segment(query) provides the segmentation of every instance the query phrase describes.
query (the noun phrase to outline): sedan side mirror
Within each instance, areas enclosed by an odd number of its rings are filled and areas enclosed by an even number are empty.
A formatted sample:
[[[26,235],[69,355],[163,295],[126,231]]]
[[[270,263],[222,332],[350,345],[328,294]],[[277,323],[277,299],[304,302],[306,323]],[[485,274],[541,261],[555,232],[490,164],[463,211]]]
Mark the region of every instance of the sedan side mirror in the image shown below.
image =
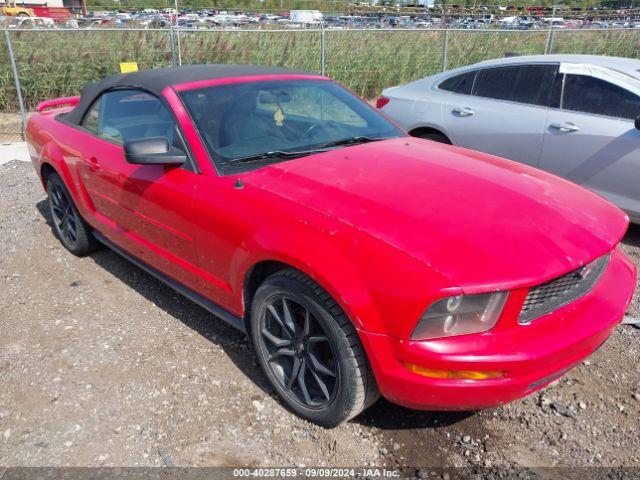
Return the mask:
[[[124,150],[126,159],[130,164],[151,165],[182,165],[186,160],[186,154],[182,151],[174,147],[171,147],[166,137],[148,137],[150,138],[133,139],[124,142]]]
[[[639,130],[640,130],[640,115],[639,115],[635,117],[634,124],[636,129]]]

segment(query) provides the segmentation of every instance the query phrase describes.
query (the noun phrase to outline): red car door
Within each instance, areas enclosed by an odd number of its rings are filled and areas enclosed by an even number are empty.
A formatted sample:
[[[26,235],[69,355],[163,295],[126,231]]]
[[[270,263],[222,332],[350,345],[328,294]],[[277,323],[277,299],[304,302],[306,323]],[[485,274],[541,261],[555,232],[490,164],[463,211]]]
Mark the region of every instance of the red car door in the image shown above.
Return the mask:
[[[117,187],[108,176],[115,172],[111,165],[122,153],[122,146],[99,138],[98,133],[103,96],[98,99],[84,117],[81,125],[85,131],[85,135],[78,135],[77,154],[79,158],[78,169],[81,182],[90,200],[89,208],[96,221],[111,229],[115,229],[119,223],[119,213],[117,209]]]
[[[113,90],[102,95],[88,113],[82,126],[93,134],[93,143],[81,164],[81,177],[94,208],[96,220],[102,223],[101,233],[131,254],[176,280],[194,288],[199,284],[199,274],[192,235],[191,210],[197,176],[190,161],[181,166],[137,165],[127,163],[122,144],[127,140],[163,136],[174,144],[179,143],[183,149],[174,118],[162,101],[148,93],[135,90]]]

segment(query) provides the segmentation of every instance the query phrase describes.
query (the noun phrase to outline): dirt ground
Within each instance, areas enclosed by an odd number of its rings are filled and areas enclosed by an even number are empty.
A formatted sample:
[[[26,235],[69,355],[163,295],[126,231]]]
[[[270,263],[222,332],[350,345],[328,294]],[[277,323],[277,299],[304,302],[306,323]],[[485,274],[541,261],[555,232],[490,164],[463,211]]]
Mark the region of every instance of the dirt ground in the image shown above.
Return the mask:
[[[329,431],[296,418],[279,404],[254,361],[251,346],[240,334],[106,248],[83,259],[66,253],[50,231],[45,195],[30,164],[13,161],[0,168],[0,467],[19,466],[366,466],[584,466],[640,466],[640,329],[621,325],[600,350],[558,382],[543,391],[499,409],[472,413],[437,413],[409,411],[382,400],[357,419]],[[632,227],[624,240],[624,249],[640,264],[640,228]],[[636,298],[629,314],[640,315]]]

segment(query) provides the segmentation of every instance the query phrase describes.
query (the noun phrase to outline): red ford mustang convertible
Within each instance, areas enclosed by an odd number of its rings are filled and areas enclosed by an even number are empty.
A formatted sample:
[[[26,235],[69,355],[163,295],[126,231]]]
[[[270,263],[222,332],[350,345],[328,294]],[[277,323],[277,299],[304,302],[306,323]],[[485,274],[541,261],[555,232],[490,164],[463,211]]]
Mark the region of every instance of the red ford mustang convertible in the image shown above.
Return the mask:
[[[629,223],[623,212],[594,194],[557,177],[507,160],[411,137],[357,97],[328,78],[274,68],[204,65],[145,71],[109,77],[84,89],[81,96],[44,102],[29,121],[27,135],[33,163],[48,194],[54,231],[66,248],[77,256],[89,253],[99,243],[105,244],[251,337],[259,363],[282,401],[302,418],[330,427],[357,415],[382,395],[390,401],[416,409],[465,410],[496,406],[526,395],[552,382],[601,345],[621,319],[633,293],[636,271],[617,246]]]

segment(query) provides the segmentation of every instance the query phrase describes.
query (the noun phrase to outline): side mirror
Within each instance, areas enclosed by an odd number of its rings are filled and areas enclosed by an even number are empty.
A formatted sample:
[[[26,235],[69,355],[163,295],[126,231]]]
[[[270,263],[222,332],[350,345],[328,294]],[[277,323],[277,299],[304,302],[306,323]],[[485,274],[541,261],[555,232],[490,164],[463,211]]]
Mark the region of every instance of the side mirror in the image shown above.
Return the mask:
[[[634,125],[637,130],[640,130],[640,115],[639,115],[637,116],[636,116],[634,121]]]
[[[169,145],[169,140],[165,137],[148,137],[150,138],[134,139],[123,142],[126,161],[132,164],[147,165],[182,165],[186,160],[186,154],[182,151]]]

